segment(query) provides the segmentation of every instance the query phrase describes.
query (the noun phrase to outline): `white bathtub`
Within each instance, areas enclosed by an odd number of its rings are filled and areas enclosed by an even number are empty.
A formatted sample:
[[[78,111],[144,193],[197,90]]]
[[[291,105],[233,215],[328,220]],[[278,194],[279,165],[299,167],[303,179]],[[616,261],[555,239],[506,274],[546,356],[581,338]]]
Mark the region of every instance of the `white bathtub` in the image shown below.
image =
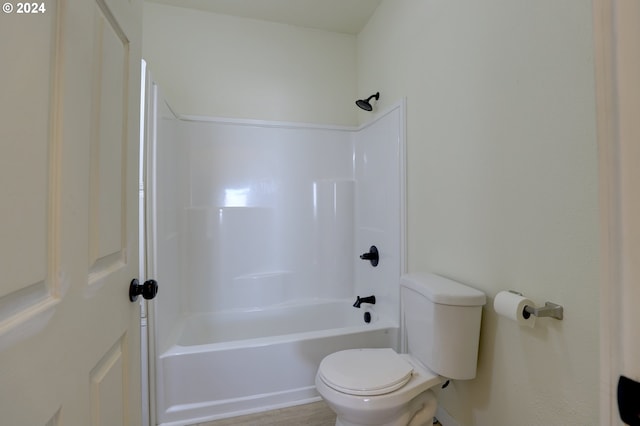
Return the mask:
[[[396,346],[398,326],[397,321],[378,317],[375,310],[370,310],[373,318],[367,325],[362,316],[369,308],[357,309],[351,306],[352,299],[291,305],[252,311],[197,314],[185,319],[174,344],[161,354],[157,366],[157,421],[164,426],[185,425],[320,400],[314,385],[315,373],[320,362],[326,355],[339,350],[362,347],[383,347]]]

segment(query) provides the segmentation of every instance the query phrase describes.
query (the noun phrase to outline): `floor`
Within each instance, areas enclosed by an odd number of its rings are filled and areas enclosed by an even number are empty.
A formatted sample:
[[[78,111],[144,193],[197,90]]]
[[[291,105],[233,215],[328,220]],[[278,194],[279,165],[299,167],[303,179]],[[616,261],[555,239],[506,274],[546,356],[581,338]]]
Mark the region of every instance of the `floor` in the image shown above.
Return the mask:
[[[193,426],[220,426],[241,425],[254,426],[252,425],[269,426],[296,426],[300,425],[317,426],[334,426],[336,416],[331,410],[323,401],[313,403],[280,409],[238,417],[219,420],[205,423],[201,423]]]
[[[257,426],[299,426],[303,425],[312,426],[335,426],[335,415],[327,405],[322,401],[313,403],[264,412],[238,417],[197,424],[191,426],[227,426],[234,425]],[[439,422],[434,424],[442,426]]]

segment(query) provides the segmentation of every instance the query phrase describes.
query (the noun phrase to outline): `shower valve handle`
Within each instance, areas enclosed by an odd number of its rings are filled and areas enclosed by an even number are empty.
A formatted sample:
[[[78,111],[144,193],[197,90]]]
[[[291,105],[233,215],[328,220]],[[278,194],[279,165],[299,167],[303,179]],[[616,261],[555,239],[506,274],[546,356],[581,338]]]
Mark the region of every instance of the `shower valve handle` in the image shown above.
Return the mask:
[[[360,258],[364,260],[369,260],[372,266],[375,267],[378,265],[379,259],[379,254],[378,250],[376,246],[371,246],[369,252],[360,255]]]
[[[129,291],[129,299],[131,302],[135,302],[138,296],[142,295],[144,299],[149,300],[155,298],[158,292],[158,283],[154,280],[146,280],[143,284],[139,284],[139,281],[137,279],[133,279],[130,284]]]

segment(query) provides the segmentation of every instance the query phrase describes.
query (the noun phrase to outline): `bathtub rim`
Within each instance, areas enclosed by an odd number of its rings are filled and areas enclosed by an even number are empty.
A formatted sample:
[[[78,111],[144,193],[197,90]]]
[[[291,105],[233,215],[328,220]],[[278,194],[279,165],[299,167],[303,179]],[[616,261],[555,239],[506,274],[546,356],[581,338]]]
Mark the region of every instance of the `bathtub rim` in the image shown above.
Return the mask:
[[[298,309],[308,307],[315,307],[323,305],[343,304],[350,308],[352,299],[348,298],[313,298],[311,299],[297,299],[262,307],[237,308],[219,311],[183,313],[180,318],[167,334],[163,343],[155,336],[155,349],[160,357],[188,352],[204,352],[216,348],[229,348],[263,346],[277,341],[282,343],[297,340],[305,340],[343,334],[350,334],[370,330],[398,328],[400,323],[399,319],[389,318],[379,313],[374,304],[358,311],[370,311],[375,319],[372,323],[362,323],[352,326],[324,328],[324,329],[291,333],[273,334],[268,336],[190,345],[179,344],[181,336],[188,320],[198,316],[219,315],[242,315],[246,313],[266,313],[291,308]]]
[[[206,352],[218,350],[223,350],[266,346],[278,343],[288,343],[296,341],[304,341],[341,335],[355,334],[370,331],[399,329],[399,323],[385,319],[379,320],[373,325],[366,324],[355,326],[335,328],[277,335],[239,340],[193,345],[181,345],[176,342],[161,353],[158,358],[162,359],[171,356]]]

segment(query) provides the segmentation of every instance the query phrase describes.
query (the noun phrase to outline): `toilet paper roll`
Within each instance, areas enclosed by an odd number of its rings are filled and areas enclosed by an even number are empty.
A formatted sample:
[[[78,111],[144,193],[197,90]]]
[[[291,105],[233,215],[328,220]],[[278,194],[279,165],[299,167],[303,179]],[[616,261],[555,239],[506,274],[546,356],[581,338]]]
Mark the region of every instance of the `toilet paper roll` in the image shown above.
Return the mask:
[[[534,327],[536,317],[530,314],[527,319],[523,314],[525,306],[535,307],[535,304],[530,300],[520,295],[507,291],[502,291],[497,294],[494,300],[494,309],[496,313],[503,316],[516,321],[521,325],[530,327]]]

